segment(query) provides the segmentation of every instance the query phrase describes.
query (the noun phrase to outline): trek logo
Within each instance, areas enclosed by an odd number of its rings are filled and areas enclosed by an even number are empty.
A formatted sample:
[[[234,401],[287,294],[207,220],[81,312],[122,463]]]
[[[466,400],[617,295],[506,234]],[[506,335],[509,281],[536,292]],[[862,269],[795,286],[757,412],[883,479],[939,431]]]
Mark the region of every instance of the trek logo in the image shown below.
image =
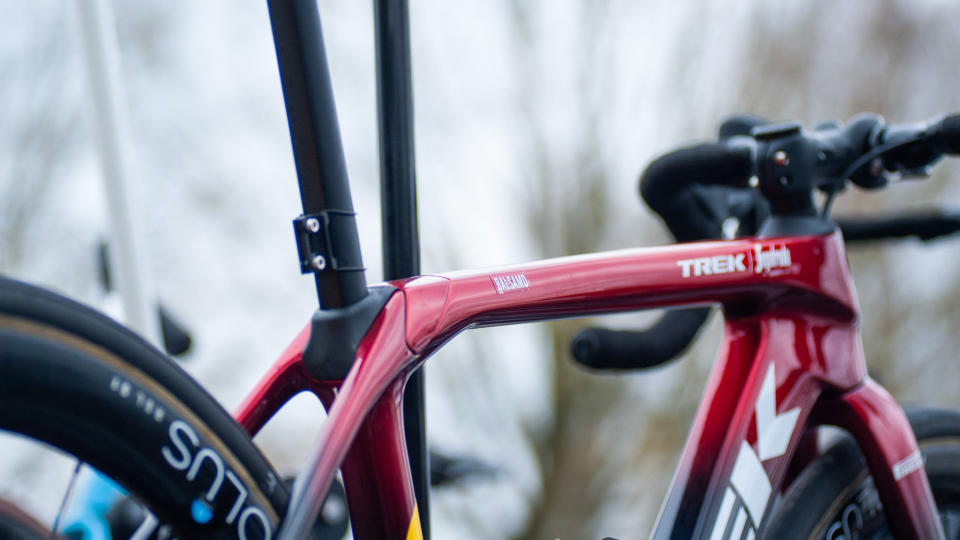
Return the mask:
[[[747,441],[742,441],[731,475],[730,483],[721,502],[720,510],[710,536],[710,540],[753,539],[765,513],[773,488],[763,465],[764,461],[781,456],[785,453],[799,418],[800,408],[796,407],[777,415],[776,410],[776,380],[773,362],[766,372],[754,409],[757,437],[757,451]]]
[[[496,288],[498,294],[504,294],[511,291],[526,289],[529,289],[530,285],[525,275],[521,273],[501,276],[491,276],[491,279]]]
[[[728,255],[682,260],[676,263],[682,268],[682,278],[688,278],[692,276],[697,277],[705,275],[713,275],[747,271],[745,260],[746,254],[741,253],[734,255]]]
[[[758,275],[779,275],[787,269],[791,268],[793,264],[790,250],[785,245],[764,247],[760,244],[755,244],[751,253],[747,252],[707,257],[680,260],[675,263],[680,267],[682,278],[688,278],[746,272],[751,271]]]

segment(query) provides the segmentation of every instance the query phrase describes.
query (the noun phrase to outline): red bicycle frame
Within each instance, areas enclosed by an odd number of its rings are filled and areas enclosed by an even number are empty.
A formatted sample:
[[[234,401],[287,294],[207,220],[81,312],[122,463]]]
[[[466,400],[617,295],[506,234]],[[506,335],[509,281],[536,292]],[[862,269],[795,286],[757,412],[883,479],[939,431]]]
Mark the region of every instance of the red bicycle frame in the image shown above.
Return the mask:
[[[917,444],[903,411],[881,387],[867,377],[859,331],[857,302],[839,232],[823,236],[702,242],[562,258],[491,270],[446,273],[391,283],[397,288],[362,341],[349,374],[344,381],[314,381],[304,369],[301,354],[310,330],[304,329],[240,407],[236,418],[253,434],[289,397],[305,389],[315,392],[330,412],[313,459],[311,482],[325,492],[339,467],[343,473],[355,538],[418,538],[420,528],[403,437],[400,404],[405,377],[433,352],[463,329],[630,310],[700,304],[721,304],[726,320],[725,338],[655,529],[654,538],[754,538],[774,498],[787,484],[792,463],[810,459],[801,441],[817,426],[830,424],[851,432],[864,452],[894,534],[904,538],[944,537]]]

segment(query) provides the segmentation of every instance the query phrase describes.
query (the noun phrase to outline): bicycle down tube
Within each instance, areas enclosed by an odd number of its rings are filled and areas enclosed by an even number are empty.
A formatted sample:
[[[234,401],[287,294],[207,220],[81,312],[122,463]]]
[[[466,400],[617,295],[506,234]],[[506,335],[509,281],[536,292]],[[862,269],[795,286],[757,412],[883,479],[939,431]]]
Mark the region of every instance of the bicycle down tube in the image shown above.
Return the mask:
[[[727,318],[725,344],[707,382],[706,390],[653,536],[657,538],[753,538],[784,479],[806,429],[821,424],[837,425],[850,431],[864,450],[894,532],[900,537],[938,538],[943,535],[915,439],[899,406],[866,375],[859,334],[857,305],[839,233],[831,235],[693,243],[562,258],[490,270],[458,272],[400,281],[358,349],[354,366],[344,381],[317,381],[305,376],[299,351],[306,337],[304,332],[239,409],[238,420],[254,431],[295,391],[314,389],[330,411],[311,462],[310,492],[321,495],[304,501],[315,514],[338,467],[342,468],[356,538],[418,537],[419,528],[398,410],[403,381],[409,372],[450,338],[468,327],[490,326],[646,308],[720,303]],[[300,538],[306,529],[291,527],[284,532]]]

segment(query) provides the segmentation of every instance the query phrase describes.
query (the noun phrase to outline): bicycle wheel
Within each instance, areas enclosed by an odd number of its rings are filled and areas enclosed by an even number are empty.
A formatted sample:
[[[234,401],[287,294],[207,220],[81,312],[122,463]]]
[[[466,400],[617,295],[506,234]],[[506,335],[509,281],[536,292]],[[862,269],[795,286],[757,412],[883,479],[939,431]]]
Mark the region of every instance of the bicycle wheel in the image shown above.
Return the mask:
[[[141,528],[160,537],[270,539],[273,535],[288,497],[286,489],[242,428],[188,375],[136,335],[98,313],[56,294],[0,277],[0,430],[17,433],[57,448],[103,473],[125,488],[157,518]]]
[[[49,530],[40,523],[32,516],[26,513],[16,505],[6,500],[0,500],[0,538],[7,540],[27,540],[37,538],[44,538],[49,537]]]
[[[845,436],[802,472],[774,509],[763,537],[773,539],[823,539],[827,540],[882,539],[892,538],[875,485],[868,472],[865,459],[851,436]],[[908,408],[906,412],[924,458],[926,470],[948,540],[960,538],[960,412],[933,408]]]

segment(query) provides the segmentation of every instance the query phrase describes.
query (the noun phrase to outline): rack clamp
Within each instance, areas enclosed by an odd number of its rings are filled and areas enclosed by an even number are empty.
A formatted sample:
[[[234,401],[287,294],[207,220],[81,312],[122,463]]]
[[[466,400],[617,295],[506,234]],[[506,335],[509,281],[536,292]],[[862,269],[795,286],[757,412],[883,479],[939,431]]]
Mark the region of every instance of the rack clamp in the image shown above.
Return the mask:
[[[350,249],[345,250],[333,239],[356,234],[355,212],[340,210],[326,210],[315,213],[301,215],[294,219],[293,224],[302,274],[329,271],[363,271],[362,259],[358,250],[355,254]]]

